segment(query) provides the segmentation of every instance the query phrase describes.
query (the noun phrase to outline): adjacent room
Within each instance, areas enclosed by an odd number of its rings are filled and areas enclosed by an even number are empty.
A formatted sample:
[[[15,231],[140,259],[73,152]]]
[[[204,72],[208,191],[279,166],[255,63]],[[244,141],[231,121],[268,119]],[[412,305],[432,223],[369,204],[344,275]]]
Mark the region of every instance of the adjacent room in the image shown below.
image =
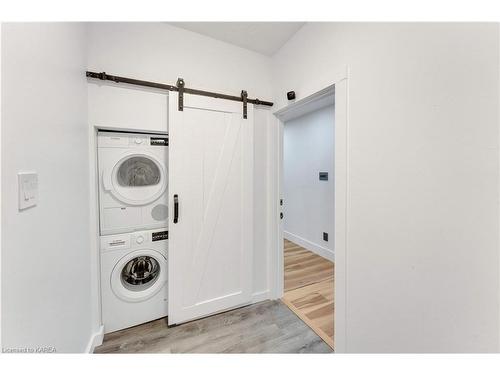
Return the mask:
[[[283,140],[283,205],[285,283],[283,301],[309,326],[333,348],[334,324],[334,235],[335,231],[334,208],[334,153],[335,117],[334,113],[333,96],[328,96],[320,102],[310,111],[288,120],[284,123]]]

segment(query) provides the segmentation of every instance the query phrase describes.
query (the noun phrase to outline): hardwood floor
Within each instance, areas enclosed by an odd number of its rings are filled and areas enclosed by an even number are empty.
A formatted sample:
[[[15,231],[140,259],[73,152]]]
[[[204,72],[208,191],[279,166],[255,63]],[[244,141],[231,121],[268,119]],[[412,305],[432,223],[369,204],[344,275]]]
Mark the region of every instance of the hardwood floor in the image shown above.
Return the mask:
[[[327,260],[301,247],[290,241],[285,240],[284,248],[285,282],[283,302],[320,336],[333,350],[334,347],[334,263]]]
[[[331,353],[332,349],[312,330],[280,301],[266,301],[177,326],[168,328],[166,319],[161,319],[134,327],[105,335],[103,344],[95,349],[95,353]]]
[[[95,349],[95,353],[331,353],[333,348],[333,324],[334,264],[289,241],[285,241],[285,292],[282,301],[267,301],[223,313],[173,327],[168,327],[166,318],[105,335],[103,344]]]

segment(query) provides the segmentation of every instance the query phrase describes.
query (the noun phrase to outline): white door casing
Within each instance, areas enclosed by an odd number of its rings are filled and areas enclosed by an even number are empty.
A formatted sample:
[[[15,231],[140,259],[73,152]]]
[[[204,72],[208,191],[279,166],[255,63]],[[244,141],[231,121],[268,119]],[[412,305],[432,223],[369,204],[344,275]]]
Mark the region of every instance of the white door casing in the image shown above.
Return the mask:
[[[270,222],[274,224],[270,237],[275,249],[271,255],[271,268],[274,272],[275,277],[271,278],[271,295],[275,298],[281,298],[284,292],[283,241],[283,224],[279,217],[281,209],[278,201],[282,198],[283,162],[283,130],[284,122],[306,112],[306,108],[312,108],[320,103],[324,96],[334,92],[335,98],[335,135],[334,140],[335,156],[334,160],[335,202],[334,210],[335,220],[335,229],[334,244],[335,254],[334,331],[335,353],[348,353],[347,343],[348,339],[347,284],[348,244],[348,216],[350,200],[349,177],[349,156],[350,152],[349,135],[349,79],[350,73],[348,65],[331,70],[330,84],[317,88],[310,93],[306,93],[295,102],[274,112],[276,118],[274,132],[272,132],[272,138],[270,154],[272,158],[270,162],[273,166],[274,178],[270,185],[270,193],[272,197],[273,206],[271,211]]]
[[[190,95],[184,95],[184,111],[178,111],[177,103],[178,93],[172,93],[169,97],[169,186],[170,217],[169,222],[169,324],[177,324],[250,303],[252,296],[253,210],[253,105],[248,105],[248,119],[242,119],[242,103]],[[179,207],[178,222],[174,224],[174,195],[178,195]]]

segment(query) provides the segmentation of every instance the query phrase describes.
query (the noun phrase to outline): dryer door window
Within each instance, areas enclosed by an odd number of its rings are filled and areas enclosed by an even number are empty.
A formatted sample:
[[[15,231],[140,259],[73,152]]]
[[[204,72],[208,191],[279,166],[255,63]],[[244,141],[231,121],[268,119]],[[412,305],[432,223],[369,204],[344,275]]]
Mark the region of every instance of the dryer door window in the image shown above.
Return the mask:
[[[122,162],[117,171],[117,181],[120,186],[127,187],[149,186],[159,184],[161,177],[161,173],[159,168],[154,161],[146,157],[140,156],[135,156],[129,158]]]
[[[132,205],[143,205],[151,203],[161,196],[165,191],[167,187],[167,175],[166,166],[155,157],[151,155],[139,154],[134,153],[126,155],[119,160],[114,166],[111,173],[111,182],[112,186],[109,190],[116,198],[124,203]]]

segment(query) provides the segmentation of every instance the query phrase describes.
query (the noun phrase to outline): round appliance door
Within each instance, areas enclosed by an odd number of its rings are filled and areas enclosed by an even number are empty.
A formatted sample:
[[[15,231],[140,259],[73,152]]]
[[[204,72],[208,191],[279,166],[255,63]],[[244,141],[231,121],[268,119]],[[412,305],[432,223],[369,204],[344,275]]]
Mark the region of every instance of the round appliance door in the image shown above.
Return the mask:
[[[111,274],[111,288],[116,296],[121,299],[128,302],[138,302],[146,300],[152,297],[161,290],[167,280],[167,262],[165,257],[160,253],[155,250],[138,250],[128,254],[122,258],[115,266]]]
[[[130,205],[142,205],[151,203],[161,196],[165,191],[167,187],[167,174],[166,167],[154,155],[143,153],[139,154],[135,153],[130,153],[125,155],[115,164],[111,173],[112,185],[111,193],[119,200]]]

